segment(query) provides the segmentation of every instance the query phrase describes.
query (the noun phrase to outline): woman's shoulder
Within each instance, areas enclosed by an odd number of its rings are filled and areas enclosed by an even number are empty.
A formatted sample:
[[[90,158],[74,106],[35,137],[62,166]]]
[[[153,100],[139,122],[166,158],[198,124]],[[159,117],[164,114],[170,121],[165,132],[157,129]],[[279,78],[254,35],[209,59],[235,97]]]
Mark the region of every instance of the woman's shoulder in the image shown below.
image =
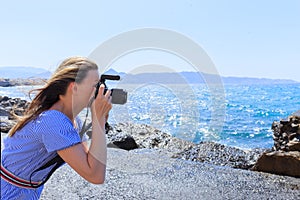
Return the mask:
[[[63,113],[59,111],[55,110],[48,110],[43,112],[38,116],[37,121],[40,122],[46,121],[48,122],[55,121],[59,121],[63,123],[71,123],[71,120]]]

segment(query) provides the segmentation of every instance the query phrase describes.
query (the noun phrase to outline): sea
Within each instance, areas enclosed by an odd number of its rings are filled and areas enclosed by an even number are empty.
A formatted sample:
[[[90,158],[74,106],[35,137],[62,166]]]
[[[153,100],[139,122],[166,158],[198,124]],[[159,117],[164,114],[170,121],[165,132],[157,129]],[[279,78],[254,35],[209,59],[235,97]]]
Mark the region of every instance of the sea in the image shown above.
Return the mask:
[[[150,83],[148,84],[138,84],[114,85],[114,87],[123,89],[127,91],[127,103],[123,105],[114,105],[110,113],[109,123],[113,124],[120,123],[126,123],[147,124],[176,137],[196,143],[203,141],[213,141],[226,145],[244,149],[265,148],[270,148],[273,146],[272,129],[272,123],[286,118],[295,112],[300,109],[300,83],[286,84],[246,84],[242,85],[236,84],[219,85],[193,84],[187,85],[179,84],[169,85]],[[14,98],[19,98],[29,100],[28,91],[40,86],[16,86],[14,87],[0,87],[0,96],[8,96]],[[80,115],[84,118],[86,111],[84,110]]]

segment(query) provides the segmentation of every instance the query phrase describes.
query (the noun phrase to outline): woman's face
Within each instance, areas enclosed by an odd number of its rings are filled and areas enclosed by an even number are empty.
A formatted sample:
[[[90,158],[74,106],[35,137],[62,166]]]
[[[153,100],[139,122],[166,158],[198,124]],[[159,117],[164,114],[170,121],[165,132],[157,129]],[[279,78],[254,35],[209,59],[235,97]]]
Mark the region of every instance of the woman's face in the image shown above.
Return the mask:
[[[95,85],[99,80],[99,75],[98,70],[89,70],[85,78],[83,79],[81,83],[76,83],[75,86],[75,92],[73,98],[73,106],[79,107],[77,108],[80,109],[80,110],[88,106],[88,104],[91,98],[94,93],[95,89]]]

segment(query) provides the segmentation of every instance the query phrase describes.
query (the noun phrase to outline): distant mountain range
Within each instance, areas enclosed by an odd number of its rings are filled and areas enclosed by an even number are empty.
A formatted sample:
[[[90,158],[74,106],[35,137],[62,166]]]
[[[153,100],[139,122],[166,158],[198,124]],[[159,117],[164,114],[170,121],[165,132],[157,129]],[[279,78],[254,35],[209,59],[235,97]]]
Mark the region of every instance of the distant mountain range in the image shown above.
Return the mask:
[[[110,69],[104,74],[120,75],[123,83],[133,84],[148,83],[174,84],[181,84],[188,83],[192,84],[203,83],[217,83],[221,81],[225,84],[288,84],[297,83],[296,81],[284,79],[274,79],[260,78],[238,77],[218,77],[220,76],[210,74],[193,72],[166,73],[151,73],[131,74],[127,74],[123,72],[118,72],[112,69]],[[22,78],[22,79],[39,78],[47,79],[51,76],[51,72],[45,69],[40,68],[28,67],[0,67],[0,78],[6,78],[13,79]]]
[[[149,83],[154,82],[152,83],[171,84],[182,84],[186,83],[193,84],[211,84],[223,82],[221,83],[226,84],[289,84],[298,83],[297,81],[286,79],[273,79],[261,78],[239,77],[224,77],[216,75],[204,73],[192,72],[167,73],[150,73],[130,74],[122,73],[124,72],[119,73],[114,70],[111,70],[105,73],[116,75],[120,75],[124,83],[132,84]]]
[[[40,68],[28,67],[0,67],[0,78],[18,79],[19,78],[25,79],[36,78],[43,78],[48,79],[51,75],[52,73],[49,71],[45,69]]]

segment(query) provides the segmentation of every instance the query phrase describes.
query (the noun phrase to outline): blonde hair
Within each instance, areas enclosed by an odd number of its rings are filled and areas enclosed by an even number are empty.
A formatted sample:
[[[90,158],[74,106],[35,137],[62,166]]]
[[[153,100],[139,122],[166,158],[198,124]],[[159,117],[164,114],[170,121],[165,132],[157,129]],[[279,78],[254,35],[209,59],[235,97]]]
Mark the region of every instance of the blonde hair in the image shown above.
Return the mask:
[[[97,70],[98,66],[93,62],[84,57],[72,57],[63,61],[56,70],[50,79],[49,79],[44,87],[30,91],[30,95],[33,92],[37,92],[37,94],[32,101],[23,116],[14,115],[18,121],[16,125],[9,131],[9,136],[13,136],[17,131],[21,129],[30,121],[36,118],[39,114],[48,109],[55,103],[59,100],[59,95],[65,95],[67,88],[71,82],[75,82],[80,83],[87,75],[88,71],[93,70]]]

